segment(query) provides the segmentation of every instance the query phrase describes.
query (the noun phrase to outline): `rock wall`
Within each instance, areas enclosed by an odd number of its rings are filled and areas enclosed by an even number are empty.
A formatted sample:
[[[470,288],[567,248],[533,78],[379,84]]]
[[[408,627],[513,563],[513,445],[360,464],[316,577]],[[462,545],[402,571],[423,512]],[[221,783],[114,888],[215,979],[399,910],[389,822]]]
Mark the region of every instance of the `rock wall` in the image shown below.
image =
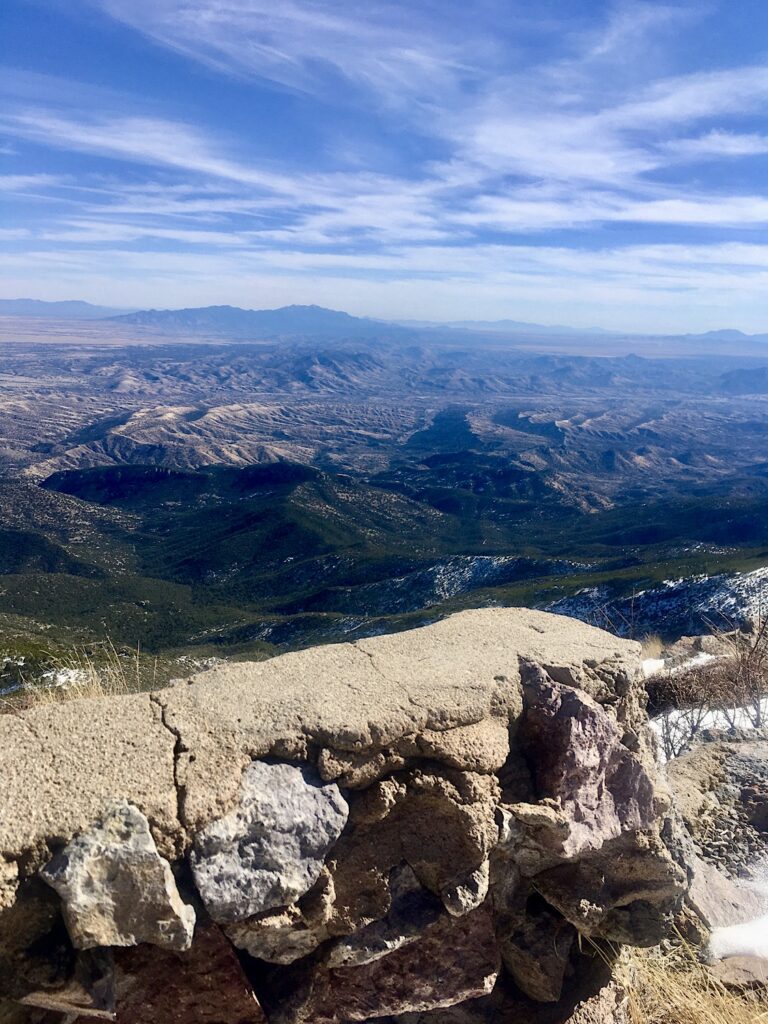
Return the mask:
[[[466,612],[414,631],[287,654],[264,663],[227,665],[160,692],[47,706],[0,718],[0,1022],[116,1020],[121,1024],[254,1024],[316,1024],[370,1020],[422,1024],[519,1019],[536,1022],[620,1020],[622,1000],[610,986],[608,964],[617,944],[653,945],[666,933],[686,891],[688,872],[646,730],[638,646],[567,618],[523,610],[494,609]]]

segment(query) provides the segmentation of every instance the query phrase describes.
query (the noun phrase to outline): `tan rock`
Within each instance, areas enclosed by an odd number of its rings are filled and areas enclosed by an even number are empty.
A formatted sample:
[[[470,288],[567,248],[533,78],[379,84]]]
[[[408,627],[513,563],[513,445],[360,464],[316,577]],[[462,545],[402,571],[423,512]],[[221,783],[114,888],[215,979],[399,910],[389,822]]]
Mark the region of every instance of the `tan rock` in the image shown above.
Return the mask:
[[[0,862],[6,864],[0,884],[6,903],[12,902],[15,880],[7,866],[24,855],[25,872],[33,871],[48,859],[47,839],[65,843],[96,820],[109,799],[125,798],[147,815],[161,855],[174,858],[189,846],[186,826],[197,831],[235,805],[243,769],[255,758],[271,755],[282,760],[306,760],[313,750],[324,750],[329,774],[362,786],[402,762],[427,759],[481,774],[498,771],[508,751],[507,726],[521,715],[519,661],[543,660],[553,675],[607,694],[612,681],[622,688],[639,663],[639,646],[567,618],[519,609],[487,609],[461,613],[434,625],[404,633],[293,653],[255,664],[227,664],[158,694],[94,699],[35,708],[21,714],[0,716],[0,775],[4,781],[4,814],[0,822]],[[347,768],[347,754],[357,759]]]
[[[86,830],[99,817],[108,801],[124,797],[140,809],[152,823],[153,833],[161,853],[173,857],[182,846],[177,817],[177,792],[174,783],[174,736],[162,725],[159,710],[145,693],[133,696],[89,699],[40,706],[18,715],[0,715],[0,777],[3,781],[3,812],[0,821],[0,854],[9,859],[25,858],[25,870],[30,873],[51,857],[45,841],[52,836],[59,844]]]
[[[169,863],[159,855],[145,815],[126,801],[117,801],[111,804],[95,825],[72,841],[40,871],[40,876],[62,897],[65,922],[73,943],[79,949],[149,943],[174,949],[187,949],[192,942],[195,920],[195,910],[181,900]]]

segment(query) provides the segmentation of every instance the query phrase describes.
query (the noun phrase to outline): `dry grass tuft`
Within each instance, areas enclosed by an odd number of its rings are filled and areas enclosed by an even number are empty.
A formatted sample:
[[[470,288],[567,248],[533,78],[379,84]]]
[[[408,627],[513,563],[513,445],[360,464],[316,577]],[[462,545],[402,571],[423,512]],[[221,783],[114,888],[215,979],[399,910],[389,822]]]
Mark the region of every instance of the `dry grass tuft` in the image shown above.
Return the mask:
[[[631,1024],[768,1024],[768,990],[762,989],[740,992],[729,989],[710,975],[706,967],[697,960],[693,950],[685,944],[678,948],[643,950],[628,950],[617,965],[617,973],[629,996],[628,1012]]]
[[[0,713],[16,713],[34,707],[79,699],[119,695],[155,688],[157,681],[156,662],[146,663],[138,650],[131,656],[121,656],[109,641],[101,650],[98,659],[86,650],[75,649],[64,657],[57,659],[50,671],[51,682],[26,683],[13,694],[0,699]]]
[[[641,658],[644,660],[651,659],[656,660],[660,659],[664,649],[664,645],[661,638],[658,634],[649,634],[641,638]]]

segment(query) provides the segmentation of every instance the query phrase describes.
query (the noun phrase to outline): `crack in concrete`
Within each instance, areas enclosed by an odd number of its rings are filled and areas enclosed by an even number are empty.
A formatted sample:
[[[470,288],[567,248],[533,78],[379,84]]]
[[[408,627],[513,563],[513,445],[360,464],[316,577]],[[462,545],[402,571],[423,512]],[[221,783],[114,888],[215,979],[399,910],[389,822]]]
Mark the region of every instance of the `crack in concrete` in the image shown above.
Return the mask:
[[[176,797],[176,817],[182,829],[186,828],[184,807],[186,796],[186,788],[179,779],[179,766],[181,755],[188,752],[188,748],[183,742],[180,730],[172,725],[167,718],[167,706],[157,694],[149,693],[149,701],[159,709],[161,725],[174,737],[173,762],[173,780]]]

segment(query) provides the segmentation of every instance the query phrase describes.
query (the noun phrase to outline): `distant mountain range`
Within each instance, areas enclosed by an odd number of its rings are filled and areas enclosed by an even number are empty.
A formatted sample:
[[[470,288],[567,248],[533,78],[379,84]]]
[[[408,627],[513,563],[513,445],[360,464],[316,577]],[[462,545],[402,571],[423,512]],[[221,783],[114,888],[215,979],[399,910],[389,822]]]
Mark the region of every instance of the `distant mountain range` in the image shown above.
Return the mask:
[[[0,315],[8,316],[53,318],[66,319],[102,319],[126,313],[125,309],[96,305],[78,300],[72,300],[49,302],[26,298],[0,300]]]
[[[282,335],[307,335],[340,338],[365,338],[404,333],[404,329],[398,325],[372,319],[355,317],[345,312],[337,311],[314,305],[293,305],[275,309],[251,310],[225,305],[175,310],[154,310],[142,311],[110,318],[117,322],[153,328],[174,333],[207,333],[237,338]]]
[[[443,322],[414,320],[398,321],[402,326],[421,329],[450,329],[495,332],[507,334],[522,334],[541,336],[557,336],[579,334],[593,336],[598,335],[615,336],[620,332],[612,332],[599,327],[579,328],[562,325],[544,325],[533,323],[505,319],[494,321],[472,320]]]
[[[701,352],[723,351],[722,344],[755,352],[751,345],[768,343],[768,333],[747,334],[739,330],[726,328],[700,333],[660,335],[611,331],[600,327],[580,328],[563,325],[545,325],[507,319],[491,321],[471,320],[445,322],[412,320],[390,321],[361,317],[315,305],[293,305],[272,309],[255,310],[223,305],[179,309],[119,310],[76,300],[52,302],[29,299],[0,299],[0,315],[10,316],[71,319],[108,320],[118,324],[149,328],[153,332],[171,335],[195,335],[242,340],[283,337],[332,338],[338,340],[383,338],[402,339],[415,337],[459,341],[469,332],[504,335],[516,343],[539,339],[571,347],[581,339],[591,339],[603,346],[615,340],[650,342],[674,341],[683,346],[680,355],[692,345],[702,345]]]

